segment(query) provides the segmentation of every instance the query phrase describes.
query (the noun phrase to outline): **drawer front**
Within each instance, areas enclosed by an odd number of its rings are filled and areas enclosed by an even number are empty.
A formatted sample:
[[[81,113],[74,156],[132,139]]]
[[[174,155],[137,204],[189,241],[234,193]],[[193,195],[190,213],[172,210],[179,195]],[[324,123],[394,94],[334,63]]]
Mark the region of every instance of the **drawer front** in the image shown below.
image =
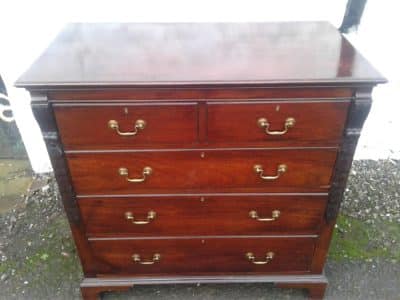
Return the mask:
[[[91,240],[90,243],[95,257],[110,266],[115,274],[145,275],[182,274],[233,273],[237,274],[266,273],[297,273],[309,271],[315,243],[315,238],[297,237],[288,237],[284,238],[226,238],[182,239],[148,239],[142,240],[138,239],[124,240]],[[253,262],[267,262],[264,264],[257,264]]]
[[[208,138],[209,142],[241,143],[255,143],[278,146],[282,145],[313,146],[319,145],[323,146],[332,145],[338,145],[343,133],[344,124],[346,119],[349,101],[339,101],[335,102],[299,102],[251,103],[233,103],[229,104],[219,103],[208,103]]]
[[[318,190],[326,191],[329,187],[332,169],[336,155],[336,151],[330,150],[284,150],[236,150],[182,151],[166,151],[150,152],[144,151],[121,153],[92,153],[68,154],[68,161],[75,190],[78,195],[149,193],[183,191],[217,191],[221,192],[227,190],[248,192],[255,190],[288,192],[289,191]],[[282,165],[286,165],[286,170],[282,170]]]
[[[87,198],[79,199],[79,204],[86,230],[88,236],[100,237],[105,236],[172,236],[195,235],[255,235],[278,234],[314,234],[318,233],[326,204],[326,198],[321,196],[203,196],[192,197],[169,196],[163,197],[97,198]]]
[[[145,104],[103,105],[99,104],[91,105],[54,105],[55,116],[65,150],[96,149],[123,149],[149,146],[185,144],[196,143],[198,132],[197,109],[196,103],[189,103],[173,104]]]

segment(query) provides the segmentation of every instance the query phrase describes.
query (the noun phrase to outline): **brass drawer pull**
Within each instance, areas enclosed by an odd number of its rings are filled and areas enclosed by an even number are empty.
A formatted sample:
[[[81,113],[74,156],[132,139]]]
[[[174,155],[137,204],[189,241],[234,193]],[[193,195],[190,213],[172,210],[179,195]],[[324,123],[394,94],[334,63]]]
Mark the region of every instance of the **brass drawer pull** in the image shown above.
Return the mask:
[[[140,178],[128,178],[129,172],[127,168],[119,168],[119,170],[118,171],[120,176],[125,176],[127,181],[129,182],[138,183],[144,182],[146,179],[146,177],[151,175],[153,171],[151,167],[146,166],[146,167],[143,168],[142,175],[144,175]]]
[[[155,253],[152,258],[152,260],[146,261],[142,261],[139,254],[133,254],[132,256],[132,260],[136,263],[138,263],[144,265],[151,265],[155,263],[160,261],[161,255],[157,253]]]
[[[254,254],[250,252],[249,251],[246,255],[247,259],[254,264],[259,265],[261,265],[269,263],[274,257],[274,252],[270,252],[266,253],[266,256],[264,261],[256,261],[255,258]]]
[[[119,125],[117,121],[115,120],[109,120],[108,125],[109,128],[114,130],[119,134],[117,135],[126,136],[132,136],[136,135],[139,131],[144,129],[146,126],[146,122],[143,120],[140,119],[135,122],[134,131],[128,132],[121,132],[119,129]]]
[[[278,219],[280,215],[280,211],[278,210],[273,210],[272,213],[272,217],[270,218],[261,218],[259,217],[257,212],[253,210],[249,212],[249,216],[253,219],[256,219],[257,221],[266,222],[274,221]]]
[[[289,129],[290,128],[294,127],[295,123],[295,119],[291,117],[290,117],[286,119],[284,125],[284,130],[280,131],[270,131],[269,128],[270,124],[266,118],[259,118],[257,122],[258,126],[261,128],[265,128],[265,133],[269,135],[283,135],[287,133]]]
[[[141,225],[150,223],[151,221],[155,219],[156,215],[157,214],[153,211],[149,211],[147,214],[147,220],[145,221],[135,221],[135,217],[133,216],[132,212],[125,212],[125,218],[126,220],[130,220],[133,224],[136,224]]]
[[[253,168],[255,173],[258,174],[259,174],[260,178],[264,180],[274,180],[278,179],[281,175],[287,171],[287,165],[283,164],[280,164],[277,169],[277,174],[273,176],[271,176],[263,175],[264,171],[262,165],[254,165]]]

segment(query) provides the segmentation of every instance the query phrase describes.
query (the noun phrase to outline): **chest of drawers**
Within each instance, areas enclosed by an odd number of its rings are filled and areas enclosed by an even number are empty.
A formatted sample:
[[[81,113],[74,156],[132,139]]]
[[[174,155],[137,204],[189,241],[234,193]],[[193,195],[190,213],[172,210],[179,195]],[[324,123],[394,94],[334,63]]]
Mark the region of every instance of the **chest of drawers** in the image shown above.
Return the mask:
[[[56,39],[31,68],[18,81],[16,85],[30,90],[33,110],[44,136],[83,268],[85,278],[80,285],[84,299],[96,299],[102,291],[125,290],[137,284],[256,282],[274,282],[277,286],[309,289],[310,298],[322,298],[327,284],[323,269],[331,237],[359,134],[370,107],[372,87],[385,80],[330,24],[314,23],[226,24],[70,24]]]

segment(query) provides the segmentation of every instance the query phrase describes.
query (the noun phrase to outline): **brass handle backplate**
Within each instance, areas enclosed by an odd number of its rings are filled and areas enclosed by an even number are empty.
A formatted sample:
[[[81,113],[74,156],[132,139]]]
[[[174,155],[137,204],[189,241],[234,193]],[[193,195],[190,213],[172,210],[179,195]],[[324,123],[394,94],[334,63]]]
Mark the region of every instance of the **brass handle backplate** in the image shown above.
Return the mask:
[[[274,257],[275,256],[274,252],[267,252],[264,261],[256,261],[255,258],[254,254],[251,252],[247,252],[246,255],[247,259],[252,263],[257,265],[261,265],[269,263]]]
[[[134,129],[133,131],[123,132],[120,131],[118,121],[114,120],[109,120],[108,125],[109,128],[116,131],[119,134],[117,135],[126,136],[133,136],[137,135],[139,131],[144,129],[146,126],[146,122],[143,120],[140,119],[135,122]]]
[[[149,211],[147,214],[147,220],[139,221],[140,220],[135,220],[135,218],[132,213],[133,212],[125,212],[125,218],[126,220],[130,220],[133,224],[141,225],[150,223],[150,222],[156,218],[156,213],[153,211]]]
[[[287,133],[289,129],[290,128],[294,127],[294,126],[296,122],[294,118],[290,117],[286,119],[284,125],[284,129],[280,131],[271,131],[269,130],[270,124],[266,118],[259,118],[257,121],[258,126],[261,128],[265,129],[265,133],[269,135],[283,135]]]
[[[132,256],[132,260],[136,263],[144,265],[151,265],[155,263],[160,261],[161,257],[162,256],[158,253],[155,253],[152,258],[152,260],[144,261],[143,262],[139,254],[133,254]]]
[[[280,211],[278,210],[273,210],[272,213],[272,217],[270,218],[260,218],[258,215],[257,211],[253,210],[249,212],[249,215],[252,219],[256,219],[257,221],[266,222],[274,221],[278,219],[280,215]]]
[[[143,182],[146,180],[147,176],[149,176],[151,175],[153,171],[151,167],[147,166],[145,168],[144,166],[142,173],[142,177],[140,178],[129,178],[129,172],[127,168],[122,168],[124,167],[119,168],[118,172],[120,176],[124,176],[128,182],[139,183]]]
[[[264,180],[274,180],[278,179],[281,175],[287,171],[287,165],[283,164],[278,165],[277,170],[277,174],[272,176],[270,176],[264,175],[264,170],[262,165],[258,165],[258,164],[253,166],[254,172],[257,174],[259,174],[259,177]]]

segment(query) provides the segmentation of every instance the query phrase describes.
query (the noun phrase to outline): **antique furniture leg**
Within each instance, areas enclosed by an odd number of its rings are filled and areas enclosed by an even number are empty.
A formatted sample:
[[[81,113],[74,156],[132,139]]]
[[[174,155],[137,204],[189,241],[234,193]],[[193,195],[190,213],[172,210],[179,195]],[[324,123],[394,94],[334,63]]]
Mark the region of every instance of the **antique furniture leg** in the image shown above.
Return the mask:
[[[85,284],[85,280],[84,280],[81,285],[80,287],[83,300],[100,300],[101,298],[101,293],[105,292],[116,291],[125,291],[130,290],[128,289],[132,287],[132,285],[120,286],[102,286],[104,285],[98,286],[86,286]]]
[[[312,300],[318,300],[323,299],[327,285],[327,282],[321,282],[319,283],[276,283],[275,285],[280,288],[288,288],[307,289],[308,291],[309,299]]]

